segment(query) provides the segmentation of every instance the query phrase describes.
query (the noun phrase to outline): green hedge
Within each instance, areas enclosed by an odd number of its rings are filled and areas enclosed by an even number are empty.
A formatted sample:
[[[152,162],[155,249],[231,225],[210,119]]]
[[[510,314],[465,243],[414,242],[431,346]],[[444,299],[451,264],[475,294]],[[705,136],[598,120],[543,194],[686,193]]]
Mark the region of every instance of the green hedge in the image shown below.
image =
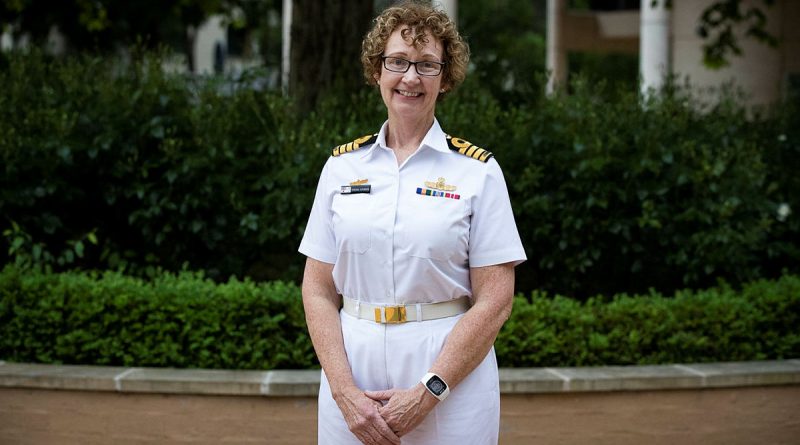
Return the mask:
[[[299,288],[295,285],[278,282],[257,284],[233,279],[225,284],[217,284],[199,274],[159,274],[149,282],[115,273],[93,274],[76,272],[57,274],[23,273],[12,267],[6,267],[0,275],[0,355],[5,360],[28,362],[197,368],[258,369],[311,367],[316,361],[306,329]]]
[[[23,362],[241,369],[306,368],[317,366],[305,325],[299,287],[280,282],[260,283],[234,280],[218,285],[198,274],[158,274],[152,283],[114,273],[95,274],[72,272],[57,274],[26,272],[7,266],[0,274],[0,359]],[[583,303],[564,297],[535,292],[528,298],[516,296],[513,312],[497,339],[496,348],[501,367],[675,363],[800,358],[800,277],[786,275],[776,281],[757,281],[736,290],[724,285],[702,291],[682,291],[668,298],[654,292],[639,296],[594,297]]]
[[[44,264],[54,268],[121,269],[127,273],[152,274],[156,268],[201,270],[217,281],[233,275],[261,280],[299,280],[303,259],[296,252],[310,208],[318,174],[331,146],[376,130],[386,115],[378,93],[367,89],[359,96],[330,95],[308,116],[293,111],[292,100],[253,88],[256,75],[235,81],[189,79],[162,71],[158,59],[137,56],[127,66],[88,56],[54,62],[37,53],[0,53],[0,214],[0,226],[9,249],[0,249],[0,263]],[[530,260],[521,266],[518,283],[522,291],[537,289],[584,298],[594,294],[641,293],[652,287],[668,294],[682,287],[707,288],[720,278],[734,284],[800,270],[800,114],[792,103],[761,111],[747,110],[734,99],[723,97],[716,106],[704,105],[677,85],[658,100],[643,105],[634,91],[607,94],[600,85],[576,82],[569,93],[518,106],[505,106],[470,77],[465,85],[439,105],[437,114],[446,130],[493,151],[504,169],[520,231]]]
[[[594,297],[583,303],[560,296],[552,298],[535,291],[529,300],[516,297],[513,315],[503,328],[496,345],[499,357],[504,366],[582,366],[620,364],[655,364],[800,358],[800,276],[784,276],[775,281],[762,280],[747,284],[740,291],[724,285],[700,291],[679,291],[669,298],[654,292],[644,295],[619,295],[612,298]]]

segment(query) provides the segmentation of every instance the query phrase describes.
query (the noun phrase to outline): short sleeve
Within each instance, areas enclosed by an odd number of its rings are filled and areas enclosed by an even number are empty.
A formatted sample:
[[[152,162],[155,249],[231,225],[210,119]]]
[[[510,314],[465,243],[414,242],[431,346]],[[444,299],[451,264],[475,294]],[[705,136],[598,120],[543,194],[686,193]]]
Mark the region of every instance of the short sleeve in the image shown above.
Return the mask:
[[[337,256],[335,239],[332,227],[331,214],[331,200],[332,196],[329,192],[328,182],[330,158],[322,169],[316,191],[314,200],[302,240],[299,247],[299,252],[311,258],[330,264],[335,264]]]
[[[527,260],[515,222],[505,181],[499,165],[493,158],[486,165],[487,169],[483,185],[472,199],[469,244],[469,267],[481,267],[513,262],[515,266]]]

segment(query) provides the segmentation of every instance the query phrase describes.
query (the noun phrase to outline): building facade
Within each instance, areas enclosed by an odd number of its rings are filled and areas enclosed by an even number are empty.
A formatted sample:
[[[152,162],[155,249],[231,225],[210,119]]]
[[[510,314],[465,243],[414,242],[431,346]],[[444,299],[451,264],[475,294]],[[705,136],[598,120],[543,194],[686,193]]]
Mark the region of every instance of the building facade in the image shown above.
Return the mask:
[[[570,51],[639,54],[641,89],[659,88],[666,75],[674,75],[689,82],[699,92],[713,90],[725,85],[734,85],[744,92],[747,103],[751,105],[767,105],[796,94],[800,83],[800,28],[794,25],[800,23],[800,2],[793,0],[776,0],[770,8],[762,0],[744,0],[743,9],[756,6],[766,13],[768,32],[777,38],[779,44],[774,48],[744,35],[744,26],[734,29],[743,54],[728,56],[729,65],[719,69],[708,68],[703,62],[703,46],[706,42],[697,32],[701,15],[716,0],[671,0],[671,8],[663,1],[642,0],[639,6],[626,2],[618,2],[619,7],[578,11],[570,9],[568,0],[548,0],[548,68],[552,76],[548,88],[551,92],[565,84],[567,77],[567,55]]]

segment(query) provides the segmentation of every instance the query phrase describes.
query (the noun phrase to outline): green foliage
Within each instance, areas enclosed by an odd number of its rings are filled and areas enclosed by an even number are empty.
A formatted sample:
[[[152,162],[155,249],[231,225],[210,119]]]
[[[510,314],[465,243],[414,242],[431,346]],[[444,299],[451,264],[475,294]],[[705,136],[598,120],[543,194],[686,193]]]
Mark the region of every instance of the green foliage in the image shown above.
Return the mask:
[[[652,291],[645,295],[630,296],[622,294],[610,298],[594,297],[582,303],[561,296],[551,297],[542,292],[533,292],[528,300],[520,295],[515,298],[512,315],[501,330],[495,345],[500,365],[512,367],[533,366],[579,366],[684,363],[780,359],[800,356],[800,339],[796,327],[800,322],[800,277],[784,276],[776,281],[757,281],[746,285],[738,292],[725,284],[702,291],[680,291],[670,298]]]
[[[0,262],[48,266],[56,270],[72,268],[121,270],[138,275],[153,275],[155,270],[204,270],[210,278],[300,279],[303,258],[296,252],[311,205],[318,175],[331,147],[377,130],[387,114],[377,91],[367,89],[357,94],[330,93],[310,114],[297,113],[292,100],[255,88],[255,74],[235,82],[222,79],[199,81],[164,72],[157,57],[137,55],[125,66],[92,56],[53,62],[38,52],[0,54],[0,200],[0,227],[6,243]],[[762,111],[747,110],[732,99],[705,106],[676,84],[661,99],[642,104],[635,91],[608,91],[577,79],[570,93],[510,107],[477,77],[469,77],[464,85],[440,103],[436,113],[446,131],[493,151],[504,172],[529,260],[518,269],[519,290],[537,289],[582,298],[594,295],[711,286],[721,277],[735,286],[748,280],[800,272],[800,184],[795,172],[800,162],[800,114],[793,103]]]
[[[567,70],[569,79],[596,84],[603,83],[602,90],[610,94],[613,101],[613,94],[618,91],[630,90],[638,84],[639,72],[639,54],[613,53],[569,52],[567,56]]]
[[[276,252],[293,252],[315,183],[303,154],[289,147],[310,143],[292,114],[285,112],[290,104],[278,96],[256,92],[245,82],[229,88],[212,82],[194,86],[179,76],[163,73],[158,58],[148,58],[119,69],[99,58],[82,58],[54,64],[35,54],[11,54],[8,70],[0,72],[0,78],[9,88],[3,90],[0,129],[5,136],[0,144],[4,168],[0,198],[2,213],[17,225],[20,237],[30,236],[32,245],[43,243],[42,249],[57,259],[67,240],[81,239],[94,232],[98,247],[86,246],[84,266],[152,270],[156,265],[178,271],[186,260],[216,277],[234,272],[240,274],[255,263],[254,256],[269,243]],[[314,141],[314,148],[322,149],[322,142]],[[296,199],[285,199],[294,192]]]
[[[546,0],[496,0],[491,2],[481,1],[461,1],[458,6],[460,31],[469,45],[471,52],[470,62],[475,66],[471,75],[495,97],[506,103],[521,103],[539,100],[542,96],[544,77],[535,74],[545,72]]]
[[[698,21],[697,33],[707,41],[703,44],[703,63],[714,70],[730,65],[729,56],[740,56],[743,52],[737,36],[744,29],[744,36],[774,48],[778,46],[778,38],[768,30],[767,11],[775,4],[775,0],[762,0],[760,5],[749,4],[740,0],[718,0],[704,9]]]
[[[214,14],[228,14],[243,2],[235,0],[189,0],[142,0],[135,2],[122,2],[110,0],[13,0],[0,3],[0,28],[7,28],[17,37],[24,34],[31,38],[34,43],[45,43],[53,27],[66,37],[67,48],[73,50],[100,50],[109,51],[138,42],[154,47],[167,43],[178,42],[178,49],[185,43],[187,26],[198,26],[207,16]],[[271,6],[273,2],[261,1]],[[249,13],[252,8],[246,8]]]
[[[75,363],[105,365],[219,368],[242,369],[305,368],[313,366],[315,358],[306,329],[299,288],[291,283],[275,282],[258,284],[234,279],[219,285],[197,273],[159,274],[149,282],[115,273],[93,274],[76,273],[50,274],[33,272],[21,273],[19,268],[7,267],[0,274],[0,355],[7,360],[49,363]]]
[[[611,101],[599,86],[576,82],[573,94],[547,99],[530,110],[522,107],[499,112],[491,106],[480,112],[490,120],[472,117],[474,133],[487,138],[475,142],[494,151],[506,175],[518,224],[530,261],[521,266],[522,286],[583,297],[599,293],[642,292],[651,287],[668,292],[680,287],[707,287],[721,277],[736,284],[764,276],[777,276],[784,267],[797,272],[798,263],[794,212],[782,221],[777,214],[780,201],[792,209],[799,208],[790,163],[772,163],[773,156],[796,162],[799,140],[794,139],[798,116],[788,110],[779,118],[765,115],[748,117],[745,109],[728,100],[712,107],[701,103],[677,88],[661,99],[642,104],[635,93],[618,92]],[[775,148],[776,137],[785,142]],[[782,242],[769,243],[776,235]]]
[[[228,369],[308,368],[318,366],[305,325],[299,286],[283,282],[257,283],[232,279],[219,285],[197,273],[157,274],[150,282],[116,273],[44,273],[7,266],[0,273],[0,359],[23,362]],[[500,365],[511,367],[538,366],[577,366],[623,364],[648,364],[777,359],[800,356],[800,277],[787,275],[776,281],[758,281],[744,286],[739,292],[724,284],[704,291],[680,291],[670,298],[653,292],[639,296],[618,295],[612,298],[594,297],[582,303],[562,296],[549,297],[538,290],[528,298],[516,296],[512,314],[497,337],[496,348]]]

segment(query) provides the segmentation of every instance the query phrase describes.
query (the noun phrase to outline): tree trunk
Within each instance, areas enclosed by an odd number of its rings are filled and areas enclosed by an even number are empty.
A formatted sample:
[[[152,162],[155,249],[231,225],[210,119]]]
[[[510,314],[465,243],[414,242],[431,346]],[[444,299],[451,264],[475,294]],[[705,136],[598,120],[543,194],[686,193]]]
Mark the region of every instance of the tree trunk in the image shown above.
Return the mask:
[[[368,30],[373,14],[373,0],[293,0],[293,11],[291,36],[291,69],[289,87],[290,92],[296,99],[301,110],[307,111],[313,108],[323,92],[335,88],[339,90],[352,91],[361,87],[364,83],[360,59],[361,41]]]

